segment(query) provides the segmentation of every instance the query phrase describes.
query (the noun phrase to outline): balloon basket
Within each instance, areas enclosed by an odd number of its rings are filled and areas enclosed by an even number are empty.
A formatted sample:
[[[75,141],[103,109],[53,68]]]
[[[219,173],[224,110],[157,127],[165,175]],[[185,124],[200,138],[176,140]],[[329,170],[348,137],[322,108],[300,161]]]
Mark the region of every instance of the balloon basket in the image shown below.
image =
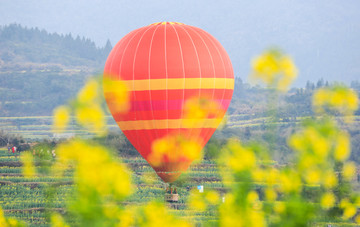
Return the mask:
[[[167,202],[174,203],[179,201],[179,194],[175,193],[177,194],[168,194],[166,191],[165,196],[165,201]]]
[[[179,194],[177,192],[176,188],[173,190],[171,187],[166,189],[164,197],[165,201],[168,205],[171,208],[175,209],[179,209],[178,203],[179,199]]]

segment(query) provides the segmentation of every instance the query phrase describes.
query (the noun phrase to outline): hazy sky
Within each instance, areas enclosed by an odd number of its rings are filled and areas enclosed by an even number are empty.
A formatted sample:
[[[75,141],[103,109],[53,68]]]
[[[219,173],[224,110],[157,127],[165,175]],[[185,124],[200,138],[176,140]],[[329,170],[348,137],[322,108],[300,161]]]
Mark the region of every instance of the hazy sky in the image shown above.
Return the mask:
[[[206,30],[219,40],[228,52],[232,61],[236,75],[246,80],[249,69],[251,58],[260,53],[264,49],[275,45],[280,47],[292,56],[299,67],[300,74],[296,84],[302,86],[309,80],[315,81],[320,78],[331,81],[343,81],[348,83],[353,80],[360,79],[360,1],[356,0],[341,1],[337,0],[299,1],[291,0],[244,0],[240,1],[212,0],[185,0],[181,1],[149,0],[75,0],[0,0],[0,25],[16,23],[29,27],[36,27],[52,32],[84,36],[96,42],[97,46],[103,46],[108,38],[114,44],[129,32],[137,28],[159,21],[174,21],[196,26]]]

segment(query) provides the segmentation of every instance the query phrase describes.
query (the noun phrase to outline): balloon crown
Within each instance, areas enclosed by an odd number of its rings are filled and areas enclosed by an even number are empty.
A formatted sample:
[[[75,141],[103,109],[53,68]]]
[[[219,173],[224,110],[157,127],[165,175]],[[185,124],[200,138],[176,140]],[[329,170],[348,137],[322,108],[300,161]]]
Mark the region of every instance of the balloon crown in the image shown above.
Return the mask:
[[[180,25],[184,25],[184,23],[176,22],[169,22],[165,21],[163,22],[158,22],[150,24],[151,25],[165,25],[167,24],[170,25],[168,24],[173,25],[175,24]]]

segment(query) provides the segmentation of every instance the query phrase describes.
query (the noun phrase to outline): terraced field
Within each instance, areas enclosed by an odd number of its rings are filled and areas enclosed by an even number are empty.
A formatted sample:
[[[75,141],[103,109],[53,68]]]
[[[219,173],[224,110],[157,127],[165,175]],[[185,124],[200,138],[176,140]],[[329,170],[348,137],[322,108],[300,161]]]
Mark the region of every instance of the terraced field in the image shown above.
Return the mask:
[[[48,226],[46,215],[49,208],[61,212],[66,212],[65,207],[70,193],[73,188],[71,178],[65,173],[65,177],[57,178],[39,175],[29,179],[24,177],[21,172],[21,163],[19,157],[15,157],[12,153],[8,153],[7,149],[0,149],[0,205],[4,210],[6,217],[15,217],[25,222],[31,226]],[[221,182],[217,167],[215,163],[208,161],[203,161],[192,166],[187,173],[181,178],[182,186],[177,188],[180,198],[179,203],[171,205],[171,212],[178,214],[185,219],[190,219],[196,222],[207,220],[211,220],[215,217],[214,213],[200,213],[187,209],[186,202],[189,195],[189,188],[193,188],[199,185],[204,185],[204,190],[208,190],[213,189],[223,193],[226,190]],[[163,201],[166,185],[159,179],[149,165],[141,158],[136,158],[132,159],[123,159],[123,161],[132,171],[130,172],[135,189],[134,193],[124,202],[124,205],[138,205],[153,201]],[[56,193],[49,203],[49,190],[54,183],[57,187]]]
[[[8,133],[21,135],[24,138],[30,140],[49,139],[56,138],[65,137],[65,138],[74,136],[74,135],[87,137],[91,134],[85,129],[77,125],[73,119],[70,126],[64,133],[60,134],[55,133],[51,130],[52,120],[52,116],[30,116],[28,117],[0,117],[0,127],[3,131]],[[241,114],[237,115],[232,115],[228,116],[226,124],[227,128],[231,129],[238,128],[243,128],[247,127],[252,128],[257,128],[265,125],[270,123],[270,118],[266,117],[258,117],[254,115],[250,114]],[[298,117],[294,118],[279,119],[276,123],[278,125],[295,125],[308,117]],[[106,117],[108,130],[112,130],[119,131],[119,128],[113,119],[110,115]],[[354,118],[355,122],[354,123],[360,124],[360,116],[355,116]]]

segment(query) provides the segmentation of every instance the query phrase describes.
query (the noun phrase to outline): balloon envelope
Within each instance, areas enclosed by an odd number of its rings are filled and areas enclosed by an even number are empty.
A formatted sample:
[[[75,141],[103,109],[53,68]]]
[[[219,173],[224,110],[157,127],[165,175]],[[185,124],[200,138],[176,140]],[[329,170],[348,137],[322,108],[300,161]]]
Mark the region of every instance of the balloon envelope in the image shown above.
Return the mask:
[[[151,156],[154,142],[164,138],[177,137],[196,142],[202,147],[206,144],[218,126],[230,103],[232,96],[234,84],[234,77],[231,62],[225,50],[215,38],[202,29],[180,23],[168,22],[160,22],[134,30],[121,39],[114,47],[109,55],[104,68],[104,79],[111,79],[111,81],[122,80],[125,84],[129,92],[130,107],[128,112],[122,113],[116,108],[117,102],[111,99],[111,92],[104,90],[108,106],[115,120],[125,135],[142,156],[146,159],[160,177],[166,182],[172,182],[184,171],[188,168],[192,160],[182,156],[176,160],[165,156],[158,164],[152,161]],[[215,104],[217,113],[206,114],[198,116],[186,110],[187,103],[198,98]],[[214,112],[214,105],[204,105],[202,109],[210,108],[209,112]],[[173,146],[174,153],[178,152],[179,147]]]

